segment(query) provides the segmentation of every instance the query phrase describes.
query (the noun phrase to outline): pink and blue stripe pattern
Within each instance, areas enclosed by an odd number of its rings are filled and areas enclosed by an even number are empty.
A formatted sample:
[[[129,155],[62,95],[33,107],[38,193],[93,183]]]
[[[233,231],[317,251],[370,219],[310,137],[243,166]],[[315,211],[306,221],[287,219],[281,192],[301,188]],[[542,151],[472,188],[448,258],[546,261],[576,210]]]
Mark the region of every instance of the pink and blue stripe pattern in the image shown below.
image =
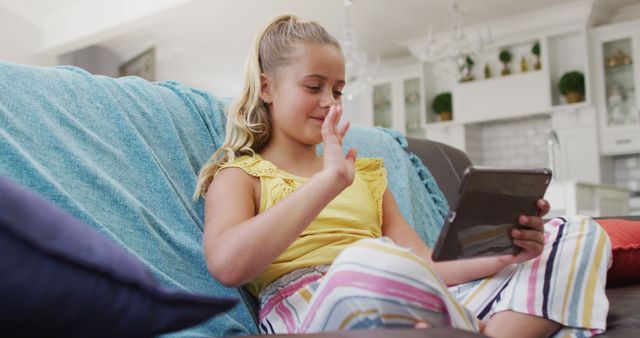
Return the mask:
[[[527,262],[506,267],[497,273],[480,280],[448,288],[425,261],[409,249],[397,246],[388,238],[362,240],[345,249],[332,264],[295,271],[278,279],[267,287],[261,296],[260,326],[262,333],[302,333],[385,327],[412,327],[420,320],[432,326],[447,326],[478,332],[480,320],[487,320],[495,313],[502,311],[513,311],[551,319],[564,325],[556,337],[590,337],[605,331],[608,305],[604,290],[611,249],[608,237],[602,228],[590,218],[577,216],[569,218],[556,218],[545,224],[545,247],[541,256]]]
[[[283,278],[290,281],[283,287],[268,286],[261,298],[260,326],[263,333],[300,333],[384,327],[412,327],[419,321],[427,322],[432,326],[450,326],[478,332],[479,324],[475,315],[460,305],[447,289],[445,285],[426,262],[408,249],[397,246],[387,238],[361,240],[344,250],[330,267],[296,272],[298,276],[286,275],[273,283],[279,284]]]

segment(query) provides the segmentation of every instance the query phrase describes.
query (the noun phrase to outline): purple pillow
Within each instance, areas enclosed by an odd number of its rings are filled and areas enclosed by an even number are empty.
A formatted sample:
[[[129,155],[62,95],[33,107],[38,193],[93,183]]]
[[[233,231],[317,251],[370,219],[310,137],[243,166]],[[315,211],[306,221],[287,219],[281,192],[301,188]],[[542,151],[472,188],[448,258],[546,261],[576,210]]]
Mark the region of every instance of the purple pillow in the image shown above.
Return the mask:
[[[152,336],[182,329],[197,324],[231,308],[237,301],[233,299],[205,296],[162,287],[138,259],[81,221],[63,211],[37,194],[28,190],[4,177],[0,177],[0,336],[58,336],[113,337]]]

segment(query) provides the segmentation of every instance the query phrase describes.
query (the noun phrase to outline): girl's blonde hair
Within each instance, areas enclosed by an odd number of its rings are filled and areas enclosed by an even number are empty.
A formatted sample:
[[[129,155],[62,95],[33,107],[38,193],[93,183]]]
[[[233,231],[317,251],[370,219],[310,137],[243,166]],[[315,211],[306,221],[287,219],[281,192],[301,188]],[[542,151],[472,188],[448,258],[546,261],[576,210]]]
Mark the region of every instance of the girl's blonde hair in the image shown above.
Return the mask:
[[[194,198],[205,197],[208,188],[218,170],[228,163],[234,160],[236,156],[253,155],[261,150],[270,139],[271,129],[270,113],[266,103],[260,98],[261,84],[261,74],[264,73],[275,79],[281,67],[292,63],[295,56],[295,47],[301,45],[332,45],[340,49],[339,42],[332,36],[317,22],[305,22],[293,15],[283,15],[273,19],[256,38],[245,65],[244,74],[244,86],[241,96],[233,102],[227,115],[226,134],[224,144],[216,151],[202,168],[199,173]]]

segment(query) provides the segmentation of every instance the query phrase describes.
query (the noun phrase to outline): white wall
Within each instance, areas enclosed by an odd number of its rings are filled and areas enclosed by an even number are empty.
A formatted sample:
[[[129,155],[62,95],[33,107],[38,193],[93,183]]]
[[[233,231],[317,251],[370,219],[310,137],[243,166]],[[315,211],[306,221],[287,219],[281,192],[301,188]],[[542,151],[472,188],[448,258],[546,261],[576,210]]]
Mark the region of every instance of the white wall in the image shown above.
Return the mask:
[[[51,65],[56,64],[52,58],[46,58],[38,56],[37,52],[42,35],[39,29],[34,25],[4,9],[0,8],[0,59],[16,63],[38,65]]]
[[[119,66],[123,63],[114,52],[99,46],[92,46],[74,52],[65,54],[60,57],[58,63],[62,65],[73,65],[84,69],[93,74],[105,75],[112,77],[119,77]]]

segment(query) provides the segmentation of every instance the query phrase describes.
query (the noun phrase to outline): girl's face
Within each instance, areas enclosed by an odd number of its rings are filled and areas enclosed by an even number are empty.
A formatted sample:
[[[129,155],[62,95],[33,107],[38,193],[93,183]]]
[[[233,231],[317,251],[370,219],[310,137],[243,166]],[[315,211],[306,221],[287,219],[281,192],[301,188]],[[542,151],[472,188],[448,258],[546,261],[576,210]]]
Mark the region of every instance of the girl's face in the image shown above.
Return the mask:
[[[344,77],[345,68],[343,55],[339,49],[332,45],[302,45],[297,47],[292,63],[280,68],[275,78],[262,74],[262,97],[269,106],[272,123],[272,140],[286,138],[308,145],[315,145],[322,142],[321,129],[324,119],[332,105],[341,104],[341,92],[345,84]]]

